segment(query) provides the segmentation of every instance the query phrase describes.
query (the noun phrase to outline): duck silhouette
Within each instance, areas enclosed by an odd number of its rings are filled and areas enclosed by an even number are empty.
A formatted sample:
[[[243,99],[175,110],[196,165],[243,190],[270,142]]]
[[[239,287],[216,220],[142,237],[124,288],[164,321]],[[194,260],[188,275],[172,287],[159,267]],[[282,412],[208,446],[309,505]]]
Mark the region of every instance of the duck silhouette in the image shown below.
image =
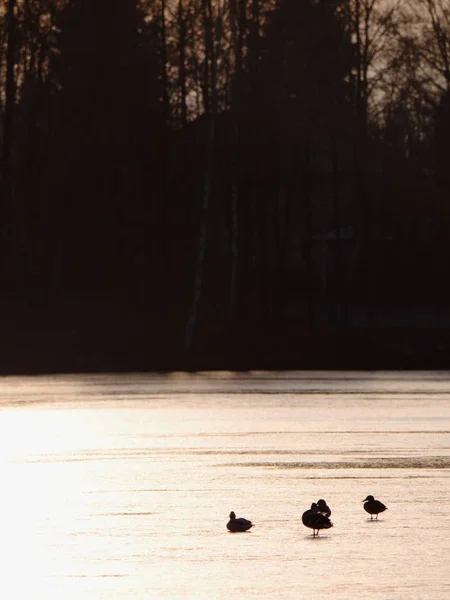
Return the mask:
[[[331,510],[324,499],[318,499],[317,504],[318,512],[323,515],[327,517],[331,517]]]
[[[315,503],[311,503],[311,508],[304,512],[302,516],[302,523],[307,527],[313,529],[313,537],[318,536],[321,529],[327,529],[333,527],[333,524],[328,517],[320,513],[318,509],[318,505]]]
[[[253,526],[252,522],[244,518],[240,517],[241,518],[237,518],[233,510],[229,516],[230,520],[227,524],[227,529],[231,532],[244,532],[248,530]]]
[[[363,509],[371,515],[371,520],[373,519],[373,515],[376,515],[376,521],[378,518],[378,514],[388,509],[381,501],[375,499],[373,495],[368,495],[364,501]]]

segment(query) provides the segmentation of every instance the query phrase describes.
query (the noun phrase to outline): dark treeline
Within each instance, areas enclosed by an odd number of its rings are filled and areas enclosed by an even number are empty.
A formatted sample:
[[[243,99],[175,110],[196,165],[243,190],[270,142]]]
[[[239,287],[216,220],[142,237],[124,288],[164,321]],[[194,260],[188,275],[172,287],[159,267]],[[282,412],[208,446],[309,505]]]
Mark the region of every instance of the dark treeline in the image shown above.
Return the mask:
[[[448,285],[450,170],[450,15],[447,0],[416,0],[409,3],[372,0],[0,0],[0,191],[1,371],[107,369],[290,367],[394,367],[434,365],[414,360],[414,354],[434,349],[433,332],[450,322]],[[417,342],[412,332],[420,330],[429,336]]]

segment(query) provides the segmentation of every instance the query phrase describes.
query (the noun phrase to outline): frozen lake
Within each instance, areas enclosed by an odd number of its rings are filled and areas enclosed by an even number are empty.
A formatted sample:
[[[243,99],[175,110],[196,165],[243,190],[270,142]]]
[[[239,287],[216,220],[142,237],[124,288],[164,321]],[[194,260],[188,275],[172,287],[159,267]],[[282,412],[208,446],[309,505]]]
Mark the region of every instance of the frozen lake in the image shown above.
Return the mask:
[[[0,495],[2,572],[0,594],[4,599],[104,600],[279,598],[292,600],[437,599],[450,597],[450,576],[446,563],[450,550],[450,373],[255,372],[154,375],[101,375],[38,377],[4,377],[0,379]],[[315,537],[301,523],[302,512],[319,498],[327,499],[335,526]],[[256,523],[250,532],[231,535],[225,528],[231,509]],[[388,505],[388,510],[372,523],[361,505],[369,493]]]

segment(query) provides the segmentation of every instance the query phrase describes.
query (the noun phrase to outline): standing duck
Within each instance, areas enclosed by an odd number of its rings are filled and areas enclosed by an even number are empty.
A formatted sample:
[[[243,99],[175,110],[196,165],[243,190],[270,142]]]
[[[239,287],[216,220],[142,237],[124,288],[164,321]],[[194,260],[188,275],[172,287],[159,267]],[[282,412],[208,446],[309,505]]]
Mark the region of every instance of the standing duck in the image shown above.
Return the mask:
[[[318,499],[317,504],[318,512],[323,515],[327,517],[331,517],[331,510],[324,499]]]
[[[233,510],[229,516],[230,520],[227,524],[227,529],[231,532],[244,532],[248,530],[253,526],[252,522],[244,518],[237,518]]]
[[[302,523],[307,527],[313,529],[313,537],[318,536],[321,529],[327,529],[333,527],[333,524],[328,517],[324,515],[319,512],[318,507],[316,503],[312,503],[311,508],[303,513],[302,518]]]
[[[373,495],[368,495],[365,500],[363,500],[364,504],[363,506],[365,511],[371,515],[371,520],[373,519],[373,515],[376,515],[376,519],[378,519],[378,514],[387,510],[387,507],[381,502],[375,499]]]

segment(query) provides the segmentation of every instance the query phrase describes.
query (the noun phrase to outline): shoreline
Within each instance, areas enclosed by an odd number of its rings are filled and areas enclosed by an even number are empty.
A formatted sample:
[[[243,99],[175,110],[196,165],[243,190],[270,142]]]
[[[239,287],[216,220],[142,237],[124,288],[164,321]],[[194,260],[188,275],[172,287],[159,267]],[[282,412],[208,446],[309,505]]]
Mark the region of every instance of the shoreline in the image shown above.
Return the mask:
[[[219,330],[200,333],[189,351],[173,336],[153,335],[151,329],[107,330],[75,330],[71,329],[18,331],[12,329],[4,331],[0,343],[0,375],[30,375],[72,373],[201,371],[292,370],[444,370],[450,367],[450,328],[441,328],[359,327],[309,330],[304,328],[270,327],[263,329],[242,332]]]

